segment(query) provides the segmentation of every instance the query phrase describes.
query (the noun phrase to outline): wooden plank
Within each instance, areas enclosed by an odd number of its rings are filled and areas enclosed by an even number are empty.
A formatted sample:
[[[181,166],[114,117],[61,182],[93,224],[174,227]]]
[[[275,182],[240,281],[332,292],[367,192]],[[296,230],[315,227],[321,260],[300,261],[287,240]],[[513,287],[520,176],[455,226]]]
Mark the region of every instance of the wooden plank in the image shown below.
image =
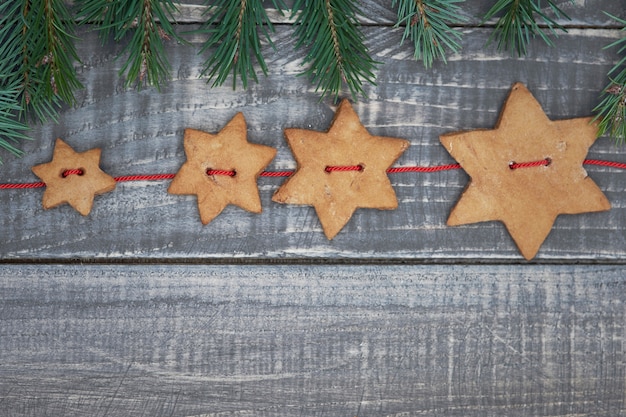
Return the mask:
[[[626,326],[626,268],[603,266],[358,266],[312,266],[102,265],[16,265],[0,267],[0,408],[9,416],[57,415],[72,416],[299,416],[303,415],[380,416],[569,416],[626,417]]]
[[[400,203],[398,211],[358,210],[343,231],[330,243],[324,236],[313,208],[272,203],[271,196],[284,179],[262,178],[259,182],[264,212],[257,216],[231,206],[206,228],[201,226],[194,197],[167,195],[168,181],[118,184],[116,191],[97,197],[91,215],[83,218],[68,206],[43,211],[40,201],[43,190],[2,190],[0,199],[3,215],[0,220],[0,257],[13,259],[128,258],[258,258],[521,259],[502,224],[491,223],[451,228],[445,226],[446,217],[469,179],[462,171],[427,174],[394,174],[391,178]],[[4,182],[37,181],[29,167],[50,160],[54,138],[61,137],[80,152],[97,146],[103,149],[101,168],[111,175],[175,173],[184,161],[182,133],[187,126],[217,133],[239,110],[247,117],[249,141],[276,147],[279,151],[269,170],[292,170],[296,165],[281,132],[287,127],[327,130],[335,108],[330,98],[322,101],[307,80],[298,76],[303,52],[292,52],[292,28],[280,26],[276,38],[277,51],[265,50],[271,73],[260,84],[233,91],[229,85],[210,89],[198,75],[204,59],[196,54],[200,39],[192,38],[192,47],[171,44],[168,48],[175,78],[159,93],[153,89],[127,90],[116,74],[122,62],[114,59],[118,46],[100,47],[94,33],[82,33],[79,52],[85,63],[79,75],[86,88],[79,93],[77,108],[64,110],[58,124],[46,124],[33,129],[34,142],[25,143],[26,157],[7,160],[0,170]],[[376,86],[367,87],[369,99],[356,102],[354,107],[371,134],[408,138],[412,144],[396,165],[433,165],[454,162],[437,140],[440,134],[460,130],[493,127],[511,84],[519,80],[526,83],[552,119],[589,116],[606,81],[604,75],[617,59],[615,52],[601,48],[620,34],[615,30],[572,30],[560,39],[559,50],[534,43],[527,58],[519,59],[483,47],[490,32],[483,29],[466,29],[462,52],[426,71],[411,59],[411,48],[398,45],[399,32],[385,27],[367,27],[367,39],[376,59],[382,61]],[[591,166],[589,172],[613,204],[611,212],[559,217],[537,259],[566,259],[619,261],[626,258],[623,230],[626,220],[624,172]],[[621,151],[606,139],[600,139],[588,157],[624,161]]]

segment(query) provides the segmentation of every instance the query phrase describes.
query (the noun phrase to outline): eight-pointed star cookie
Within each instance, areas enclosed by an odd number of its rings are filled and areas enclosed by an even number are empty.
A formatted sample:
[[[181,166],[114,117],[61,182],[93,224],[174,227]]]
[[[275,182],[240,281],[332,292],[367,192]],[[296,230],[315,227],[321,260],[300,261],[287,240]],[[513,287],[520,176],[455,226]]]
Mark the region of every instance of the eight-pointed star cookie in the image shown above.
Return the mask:
[[[52,161],[32,167],[32,171],[46,184],[46,189],[43,195],[43,208],[48,209],[65,203],[69,204],[80,213],[85,216],[89,214],[92,208],[95,195],[111,191],[116,187],[115,179],[102,171],[99,167],[101,150],[96,148],[81,153],[77,153],[61,139],[57,139],[54,148]],[[76,172],[67,175],[67,171]]]
[[[216,135],[193,129],[186,129],[184,136],[184,147],[187,160],[182,166],[168,188],[168,192],[172,194],[196,195],[201,221],[206,225],[218,215],[229,204],[233,204],[253,213],[260,213],[262,209],[256,181],[259,175],[275,156],[276,150],[270,147],[247,142],[246,122],[242,113],[237,113],[229,123]],[[235,175],[208,175],[207,171],[230,171]]]
[[[472,179],[449,216],[448,225],[457,225],[496,220],[503,222],[525,258],[532,259],[549,233],[558,214],[573,214],[609,210],[611,205],[602,192],[588,176],[582,165],[589,148],[597,138],[597,125],[591,123],[591,118],[579,118],[555,121],[548,119],[537,101],[523,84],[518,83],[513,86],[494,130],[479,130],[441,135],[440,141]],[[546,161],[540,166],[512,169],[510,163],[523,163],[535,161]]]
[[[395,193],[387,176],[386,171],[409,146],[409,142],[403,139],[375,136],[370,135],[360,121],[348,100],[343,100],[337,110],[330,128],[327,133],[300,129],[285,129],[285,136],[297,162],[297,170],[274,194],[273,201],[283,203],[313,205],[328,239],[333,239],[349,220],[357,208],[395,209],[398,205]],[[327,172],[326,167],[360,167],[359,170]]]

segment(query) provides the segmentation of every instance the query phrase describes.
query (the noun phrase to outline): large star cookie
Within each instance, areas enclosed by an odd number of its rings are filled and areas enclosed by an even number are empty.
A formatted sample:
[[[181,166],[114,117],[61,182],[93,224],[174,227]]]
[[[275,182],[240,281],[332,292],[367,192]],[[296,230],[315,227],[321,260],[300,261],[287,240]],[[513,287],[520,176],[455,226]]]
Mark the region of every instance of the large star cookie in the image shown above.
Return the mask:
[[[441,135],[440,141],[472,179],[449,216],[448,225],[457,225],[496,220],[503,222],[525,258],[532,259],[549,233],[558,214],[573,214],[609,210],[611,205],[602,192],[588,176],[582,165],[589,148],[597,138],[597,125],[591,123],[591,118],[579,118],[555,121],[550,121],[537,101],[523,84],[518,83],[513,86],[494,130],[479,130]]]
[[[333,239],[349,220],[357,208],[395,209],[398,205],[395,193],[385,172],[410,145],[407,140],[370,135],[360,121],[348,100],[343,100],[337,110],[330,128],[327,133],[300,129],[285,129],[285,136],[297,162],[297,170],[274,194],[273,201],[283,203],[313,205],[328,239]]]
[[[184,147],[187,158],[168,188],[168,192],[172,194],[196,195],[201,221],[206,225],[222,212],[227,205],[232,204],[254,213],[260,213],[262,209],[256,181],[259,175],[275,156],[276,150],[270,147],[247,142],[246,122],[242,113],[238,113],[219,133],[215,135],[192,129],[186,129],[184,136]]]
[[[80,213],[85,216],[89,214],[92,208],[95,195],[111,191],[116,187],[115,179],[102,171],[99,167],[99,162],[101,153],[101,149],[92,149],[81,153],[77,153],[61,139],[57,139],[53,153],[53,158],[51,162],[34,166],[32,170],[46,185],[46,189],[43,195],[43,208],[48,209],[66,203],[70,205]]]

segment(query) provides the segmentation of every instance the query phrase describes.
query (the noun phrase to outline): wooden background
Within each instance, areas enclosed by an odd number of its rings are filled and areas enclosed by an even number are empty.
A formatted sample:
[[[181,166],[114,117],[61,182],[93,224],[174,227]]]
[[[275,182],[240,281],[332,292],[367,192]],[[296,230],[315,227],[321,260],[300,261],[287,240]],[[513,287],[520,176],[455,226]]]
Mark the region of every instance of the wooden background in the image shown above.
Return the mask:
[[[259,183],[264,210],[259,216],[231,206],[209,225],[201,226],[194,197],[168,195],[169,181],[121,183],[110,193],[97,197],[91,214],[84,218],[68,206],[43,211],[41,190],[0,190],[0,416],[626,416],[626,171],[588,166],[588,172],[614,205],[610,212],[559,217],[535,260],[526,263],[500,222],[449,228],[444,222],[469,179],[462,170],[427,174],[405,173],[390,176],[400,204],[396,211],[359,210],[333,241],[326,240],[313,208],[272,203],[270,197],[285,179],[260,178]],[[293,51],[293,25],[273,12],[276,50],[264,48],[270,75],[247,89],[211,88],[198,76],[205,57],[196,55],[203,39],[186,34],[191,46],[167,43],[173,78],[161,91],[125,89],[117,73],[123,62],[114,59],[122,45],[102,45],[88,26],[81,29],[77,45],[81,56],[79,106],[62,111],[59,123],[36,126],[20,160],[3,154],[2,182],[36,182],[31,166],[50,161],[55,137],[61,137],[78,151],[102,148],[101,168],[112,176],[176,172],[185,160],[181,135],[187,126],[215,133],[240,110],[247,118],[249,140],[279,149],[268,170],[292,170],[296,165],[281,132],[287,126],[326,131],[335,111],[333,102],[322,99],[299,73],[304,51]],[[437,140],[442,133],[493,126],[513,82],[525,82],[552,119],[589,116],[607,82],[606,73],[618,59],[616,51],[601,48],[623,35],[602,10],[625,18],[625,0],[555,1],[573,18],[553,48],[533,41],[526,57],[516,58],[485,45],[492,28],[477,25],[492,1],[467,0],[462,52],[427,70],[413,60],[410,43],[400,46],[401,30],[392,28],[396,17],[390,1],[363,0],[366,44],[380,63],[376,84],[353,106],[370,133],[408,139],[412,144],[395,165],[436,165],[454,162]],[[603,137],[590,149],[589,158],[626,162],[624,150]],[[197,28],[204,7],[189,1],[181,9],[181,33]]]

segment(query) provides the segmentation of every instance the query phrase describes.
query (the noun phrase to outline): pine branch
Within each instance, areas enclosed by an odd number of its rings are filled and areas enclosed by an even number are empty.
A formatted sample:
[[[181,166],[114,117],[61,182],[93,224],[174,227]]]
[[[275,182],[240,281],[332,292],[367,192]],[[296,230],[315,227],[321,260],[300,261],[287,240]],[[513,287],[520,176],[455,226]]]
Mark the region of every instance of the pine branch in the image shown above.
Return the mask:
[[[537,34],[549,47],[554,45],[549,36],[545,33],[540,24],[546,26],[552,34],[557,35],[556,30],[567,32],[563,26],[557,23],[555,19],[563,18],[571,20],[552,0],[546,0],[554,18],[543,12],[541,6],[542,0],[498,0],[483,18],[483,23],[497,15],[502,14],[497,21],[494,31],[488,42],[489,43],[495,38],[498,42],[498,50],[515,50],[520,57],[527,54],[527,46]]]
[[[244,88],[247,88],[248,79],[258,82],[254,61],[250,58],[254,57],[264,75],[269,72],[261,52],[261,38],[259,32],[268,43],[273,46],[270,36],[274,29],[264,8],[261,0],[219,0],[210,5],[206,12],[212,13],[211,18],[207,20],[198,33],[208,35],[208,39],[203,45],[200,54],[210,51],[209,57],[204,63],[202,75],[208,77],[207,82],[213,81],[212,86],[221,86],[232,72],[233,88],[235,90],[237,77],[241,79]],[[286,8],[282,0],[272,0],[273,6],[281,12]]]
[[[435,59],[441,59],[446,63],[446,47],[454,53],[458,52],[461,47],[458,42],[462,36],[460,32],[450,26],[466,22],[457,3],[465,2],[462,0],[393,0],[392,7],[398,4],[398,20],[396,27],[404,25],[404,32],[402,37],[401,44],[408,38],[413,42],[416,60],[422,59],[424,66],[430,69]]]
[[[3,59],[11,68],[5,68],[8,73],[4,83],[11,84],[19,78],[18,99],[21,108],[20,117],[24,117],[25,113],[30,113],[41,121],[56,120],[58,105],[63,101],[74,105],[74,91],[82,86],[78,80],[73,62],[78,60],[74,45],[73,28],[73,20],[62,0],[19,0],[3,3],[0,10],[0,41],[3,46]]]
[[[347,84],[353,98],[365,94],[363,87],[364,81],[374,85],[375,76],[373,72],[378,63],[371,58],[367,49],[363,42],[364,36],[358,29],[357,13],[358,9],[356,0],[295,0],[294,11],[301,9],[296,21],[296,27],[295,34],[297,38],[296,48],[306,46],[309,50],[302,64],[309,64],[309,68],[302,74],[309,76],[316,87],[316,91],[322,90],[322,98],[328,94],[334,95],[336,100],[344,83]]]
[[[74,45],[73,28],[73,20],[62,0],[17,0],[0,3],[0,146],[14,154],[22,153],[13,145],[19,140],[27,139],[23,132],[28,128],[22,120],[29,114],[40,121],[56,120],[60,103],[64,101],[69,104],[75,104],[74,91],[82,86],[76,75],[74,64],[78,59]]]
[[[74,44],[76,39],[74,35],[74,20],[66,6],[63,0],[43,0],[43,8],[46,37],[45,35],[46,44],[45,51],[47,52],[37,64],[41,68],[43,68],[45,84],[48,97],[57,96],[67,104],[74,105],[76,101],[74,91],[83,87],[77,77],[73,62],[80,62]]]
[[[157,89],[170,78],[170,65],[165,52],[164,41],[174,38],[178,41],[182,41],[175,32],[172,24],[173,14],[177,9],[174,0],[135,0],[131,1],[95,0],[78,0],[79,10],[78,14],[84,23],[91,23],[97,25],[103,44],[112,38],[118,43],[128,37],[130,38],[119,56],[126,55],[126,59],[120,71],[120,75],[126,78],[126,87],[134,85],[140,88],[145,84],[155,86]]]
[[[23,151],[16,147],[17,143],[21,140],[31,139],[23,133],[29,128],[17,118],[17,114],[22,110],[18,103],[19,89],[17,85],[13,86],[3,86],[0,89],[0,148],[8,151],[15,156],[19,156],[23,155]],[[0,157],[0,165],[3,160]]]
[[[27,138],[23,133],[28,127],[18,119],[18,115],[22,109],[19,105],[20,87],[20,77],[18,64],[22,58],[22,49],[21,34],[19,27],[21,7],[19,3],[6,2],[0,5],[0,147],[17,156],[23,155],[21,151],[15,146],[18,141]]]
[[[607,75],[611,81],[602,94],[602,101],[594,108],[594,112],[598,113],[594,120],[600,119],[599,128],[599,136],[609,135],[613,138],[617,144],[626,144],[626,36],[625,36],[607,46],[603,49],[619,47],[618,54],[621,54],[621,58]],[[621,19],[607,13],[606,14],[624,26],[621,30],[626,33],[626,19]],[[615,73],[618,74],[613,78],[609,77]]]

